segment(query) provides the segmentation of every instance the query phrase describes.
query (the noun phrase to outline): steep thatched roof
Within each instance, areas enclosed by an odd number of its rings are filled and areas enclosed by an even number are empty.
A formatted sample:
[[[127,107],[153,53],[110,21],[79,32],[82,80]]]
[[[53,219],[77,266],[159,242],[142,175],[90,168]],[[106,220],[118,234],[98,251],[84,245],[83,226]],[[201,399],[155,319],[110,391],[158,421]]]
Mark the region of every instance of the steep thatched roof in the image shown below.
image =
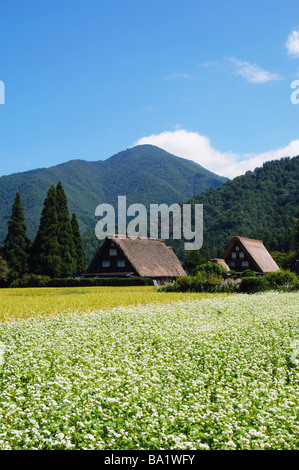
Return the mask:
[[[115,245],[119,247],[135,269],[139,276],[144,277],[156,278],[165,277],[178,277],[187,275],[182,266],[179,260],[171,248],[166,245],[164,240],[159,239],[126,237],[114,235],[116,236],[109,236]]]
[[[219,265],[224,268],[228,271],[230,270],[230,268],[227,264],[224,259],[218,258],[214,258],[210,260],[210,261]]]
[[[250,257],[260,272],[265,273],[278,271],[279,267],[278,266],[266,248],[261,240],[250,239],[245,237],[233,236],[230,243],[224,255],[224,259],[226,259],[229,253],[236,242],[238,242],[245,252],[247,252]]]

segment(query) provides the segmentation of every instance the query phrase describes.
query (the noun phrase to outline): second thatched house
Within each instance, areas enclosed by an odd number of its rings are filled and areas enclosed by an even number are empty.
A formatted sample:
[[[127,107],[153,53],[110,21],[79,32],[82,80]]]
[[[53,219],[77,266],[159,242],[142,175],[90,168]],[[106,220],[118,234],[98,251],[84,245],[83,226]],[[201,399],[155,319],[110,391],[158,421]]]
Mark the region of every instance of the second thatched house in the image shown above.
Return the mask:
[[[85,276],[101,276],[106,277],[110,276],[119,277],[142,277],[151,278],[157,284],[168,282],[175,281],[178,276],[187,276],[179,260],[171,248],[165,244],[165,240],[146,238],[138,238],[119,236],[107,236],[87,270]]]
[[[279,267],[269,253],[261,240],[257,240],[244,237],[233,236],[229,245],[224,254],[224,262],[228,265],[230,269],[240,273],[247,269],[250,269],[258,274],[265,274],[271,272],[275,272],[279,270]]]

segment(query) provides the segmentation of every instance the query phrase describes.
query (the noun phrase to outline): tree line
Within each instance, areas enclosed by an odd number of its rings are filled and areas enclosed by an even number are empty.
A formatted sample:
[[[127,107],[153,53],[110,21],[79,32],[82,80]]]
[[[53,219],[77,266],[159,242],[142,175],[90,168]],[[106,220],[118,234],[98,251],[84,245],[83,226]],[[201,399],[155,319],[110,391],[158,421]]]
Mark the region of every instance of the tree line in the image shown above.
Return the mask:
[[[27,274],[45,275],[54,278],[63,278],[78,275],[84,272],[86,268],[86,258],[77,218],[74,212],[71,218],[68,210],[67,199],[62,185],[60,181],[56,187],[52,184],[45,198],[40,220],[38,231],[34,240],[29,240],[26,234],[26,227],[24,214],[22,208],[20,193],[17,191],[13,205],[11,216],[8,222],[8,232],[0,252],[0,278],[10,283]]]

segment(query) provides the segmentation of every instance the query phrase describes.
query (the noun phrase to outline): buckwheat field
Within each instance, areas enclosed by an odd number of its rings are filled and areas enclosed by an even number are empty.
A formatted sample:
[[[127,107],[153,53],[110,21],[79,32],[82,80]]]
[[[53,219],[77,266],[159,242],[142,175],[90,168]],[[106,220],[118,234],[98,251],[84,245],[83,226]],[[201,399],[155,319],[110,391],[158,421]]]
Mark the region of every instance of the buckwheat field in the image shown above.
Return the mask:
[[[66,311],[50,316],[37,315],[26,319],[10,319],[0,324],[0,449],[208,449],[299,449],[299,406],[299,331],[298,327],[299,293],[270,293],[265,294],[224,296],[202,299],[188,299],[169,304],[152,304],[82,312]]]

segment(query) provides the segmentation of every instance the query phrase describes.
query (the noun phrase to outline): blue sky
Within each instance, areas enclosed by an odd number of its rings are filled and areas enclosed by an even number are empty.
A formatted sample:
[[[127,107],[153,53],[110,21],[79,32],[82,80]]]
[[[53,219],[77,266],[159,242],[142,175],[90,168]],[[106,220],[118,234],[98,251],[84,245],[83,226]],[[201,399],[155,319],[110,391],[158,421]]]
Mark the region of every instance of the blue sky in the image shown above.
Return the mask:
[[[299,154],[299,105],[291,103],[291,83],[299,78],[299,0],[203,0],[25,0],[2,1],[0,5],[0,80],[5,84],[5,104],[0,104],[0,175],[55,165],[72,159],[101,160],[136,144],[153,143],[179,156],[192,159],[218,174],[233,177],[272,159]]]

